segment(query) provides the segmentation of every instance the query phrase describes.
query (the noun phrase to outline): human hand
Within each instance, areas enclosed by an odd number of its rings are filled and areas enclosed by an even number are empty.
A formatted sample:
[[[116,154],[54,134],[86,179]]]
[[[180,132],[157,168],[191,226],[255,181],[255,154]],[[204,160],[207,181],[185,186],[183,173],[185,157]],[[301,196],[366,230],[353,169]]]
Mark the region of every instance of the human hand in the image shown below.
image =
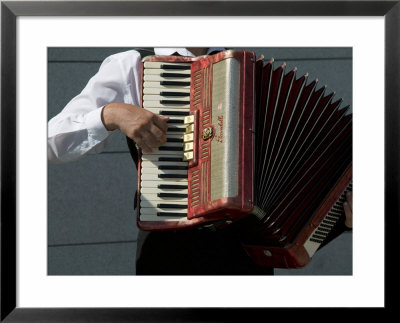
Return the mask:
[[[167,122],[170,118],[154,114],[151,112],[137,106],[121,103],[112,103],[103,107],[102,117],[103,122],[107,130],[111,131],[117,129],[133,140],[144,152],[149,153],[153,150],[151,149],[158,147],[166,142],[166,134],[168,127]]]
[[[346,200],[343,204],[344,209],[345,213],[345,226],[351,229],[352,227],[352,192],[348,191],[346,195]]]

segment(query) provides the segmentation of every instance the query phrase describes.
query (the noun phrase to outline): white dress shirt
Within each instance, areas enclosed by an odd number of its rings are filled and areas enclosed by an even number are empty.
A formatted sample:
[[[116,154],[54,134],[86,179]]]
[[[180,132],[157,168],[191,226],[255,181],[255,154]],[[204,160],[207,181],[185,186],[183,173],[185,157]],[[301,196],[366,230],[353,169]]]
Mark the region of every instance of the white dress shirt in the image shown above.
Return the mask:
[[[130,50],[107,57],[100,66],[99,70],[89,81],[81,93],[72,99],[59,114],[48,122],[48,161],[53,162],[64,162],[76,160],[89,152],[101,152],[109,142],[111,132],[106,129],[101,119],[102,108],[108,104],[117,102],[140,106],[140,89],[139,82],[140,78],[141,58],[140,53],[134,50]],[[176,52],[183,56],[195,56],[185,48],[155,48],[155,55],[170,55]],[[217,50],[223,50],[223,48],[210,48],[207,53]]]

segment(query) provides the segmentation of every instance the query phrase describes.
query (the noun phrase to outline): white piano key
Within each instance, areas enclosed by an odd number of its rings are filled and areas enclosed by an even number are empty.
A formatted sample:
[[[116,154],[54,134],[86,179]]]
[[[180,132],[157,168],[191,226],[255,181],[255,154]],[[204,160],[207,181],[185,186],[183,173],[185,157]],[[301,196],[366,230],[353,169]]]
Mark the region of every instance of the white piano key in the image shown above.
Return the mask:
[[[174,128],[179,128],[186,129],[187,127],[187,125],[185,124],[174,124],[170,123],[172,124],[168,124],[167,137],[170,131],[171,133],[173,130],[174,129],[169,129],[173,127]],[[174,117],[170,118],[173,119],[174,119]]]
[[[143,180],[142,178],[141,183],[141,187],[144,188],[157,188],[159,184],[168,185],[186,185],[188,184],[188,180],[187,179],[183,179],[179,181],[179,183],[178,184],[176,180],[172,181],[167,179],[160,179],[156,181],[150,180]]]
[[[145,168],[157,168],[160,166],[188,166],[188,163],[186,162],[176,162],[160,161],[156,160],[152,161],[146,160],[147,161],[142,161],[142,167]]]
[[[141,179],[145,181],[145,180],[149,180],[158,181],[164,179],[164,178],[159,178],[157,174],[142,173],[141,175]],[[167,180],[172,181],[170,180],[177,182],[181,182],[186,181],[187,183],[187,178],[166,178]]]
[[[141,213],[140,220],[143,221],[153,221],[157,222],[161,221],[170,222],[187,221],[187,217],[186,216],[180,217],[174,216],[176,217],[158,216],[155,214],[146,214],[142,215]],[[179,213],[184,213],[182,212],[176,212]]]
[[[158,82],[152,81],[146,81],[143,83],[143,87],[146,88],[157,88],[167,90],[169,91],[172,88],[186,89],[190,90],[190,85],[181,86],[177,87],[176,85],[161,85],[159,80]]]
[[[159,212],[166,212],[186,214],[187,212],[187,208],[158,208],[156,205],[155,207],[151,205],[152,206],[145,206],[148,205],[143,202],[140,202],[140,206],[141,214],[144,215],[156,215],[158,211]]]
[[[157,95],[143,95],[143,100],[144,102],[149,101],[157,101],[166,100],[183,101],[187,101],[191,98],[189,97],[183,97],[185,96],[179,97],[173,97]]]
[[[146,163],[147,162],[142,162],[142,168],[147,168],[151,169],[155,168],[158,169],[161,167],[188,167],[188,164],[184,162],[178,162],[174,163],[168,162],[153,162],[149,161]]]
[[[141,169],[141,174],[172,174],[187,175],[188,171],[186,170],[161,170],[157,168],[151,167],[147,168],[147,167]]]
[[[160,95],[161,92],[177,92],[190,94],[190,87],[183,88],[177,87],[178,88],[169,87],[168,89],[162,88],[149,87],[145,87],[143,90],[143,94],[148,95]]]
[[[188,189],[161,189],[157,187],[142,187],[140,191],[142,194],[149,193],[153,194],[164,193],[175,193],[184,194],[188,194]]]
[[[166,202],[167,203],[169,202],[177,204],[177,202],[182,203],[180,202],[187,204],[188,199],[187,198],[167,197],[159,197],[156,192],[156,194],[142,192],[141,197],[140,195],[141,201],[148,201],[162,203]]]
[[[150,108],[166,108],[164,109],[173,108],[184,108],[188,109],[190,108],[190,104],[174,104],[160,103],[160,101],[143,101],[142,107],[147,109]]]
[[[158,206],[160,203],[165,204],[176,205],[180,205],[184,206],[187,205],[187,202],[177,201],[163,201],[141,200],[140,205],[141,208],[155,208],[165,212],[169,211],[174,212],[171,210],[178,210],[181,212],[186,209],[176,208],[159,208]]]

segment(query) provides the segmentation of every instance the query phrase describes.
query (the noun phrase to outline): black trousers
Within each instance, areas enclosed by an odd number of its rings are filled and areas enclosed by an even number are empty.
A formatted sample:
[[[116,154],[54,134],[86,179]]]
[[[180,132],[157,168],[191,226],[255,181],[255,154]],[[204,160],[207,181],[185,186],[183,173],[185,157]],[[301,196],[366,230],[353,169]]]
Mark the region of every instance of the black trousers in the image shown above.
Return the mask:
[[[229,230],[211,231],[204,229],[192,229],[183,231],[153,232],[146,232],[139,230],[139,234],[137,246],[136,265],[136,275],[273,275],[273,268],[263,268],[257,265],[250,259],[241,245],[234,232]],[[137,168],[138,160],[138,153],[134,143],[131,139],[127,137],[127,143],[133,160]],[[136,208],[136,195],[134,201],[134,208]]]
[[[212,232],[205,229],[190,229],[192,230],[161,232],[149,232],[139,231],[136,264],[136,274],[139,275],[273,275],[273,268],[263,268],[257,265],[250,259],[241,245],[231,233],[222,231]]]

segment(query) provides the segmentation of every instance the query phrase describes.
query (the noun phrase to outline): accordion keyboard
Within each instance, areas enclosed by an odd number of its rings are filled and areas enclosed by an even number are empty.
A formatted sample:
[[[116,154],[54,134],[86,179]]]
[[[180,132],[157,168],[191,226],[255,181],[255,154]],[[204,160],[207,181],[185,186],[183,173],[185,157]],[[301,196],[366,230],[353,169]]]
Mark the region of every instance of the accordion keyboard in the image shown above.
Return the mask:
[[[163,145],[149,153],[142,152],[141,175],[140,216],[142,221],[159,221],[161,216],[164,221],[183,221],[187,220],[188,196],[188,163],[184,158],[184,136],[186,128],[184,118],[189,115],[190,107],[190,63],[150,62],[145,62],[143,78],[143,99],[142,104],[143,108],[157,114],[169,117],[167,136],[167,142]]]

